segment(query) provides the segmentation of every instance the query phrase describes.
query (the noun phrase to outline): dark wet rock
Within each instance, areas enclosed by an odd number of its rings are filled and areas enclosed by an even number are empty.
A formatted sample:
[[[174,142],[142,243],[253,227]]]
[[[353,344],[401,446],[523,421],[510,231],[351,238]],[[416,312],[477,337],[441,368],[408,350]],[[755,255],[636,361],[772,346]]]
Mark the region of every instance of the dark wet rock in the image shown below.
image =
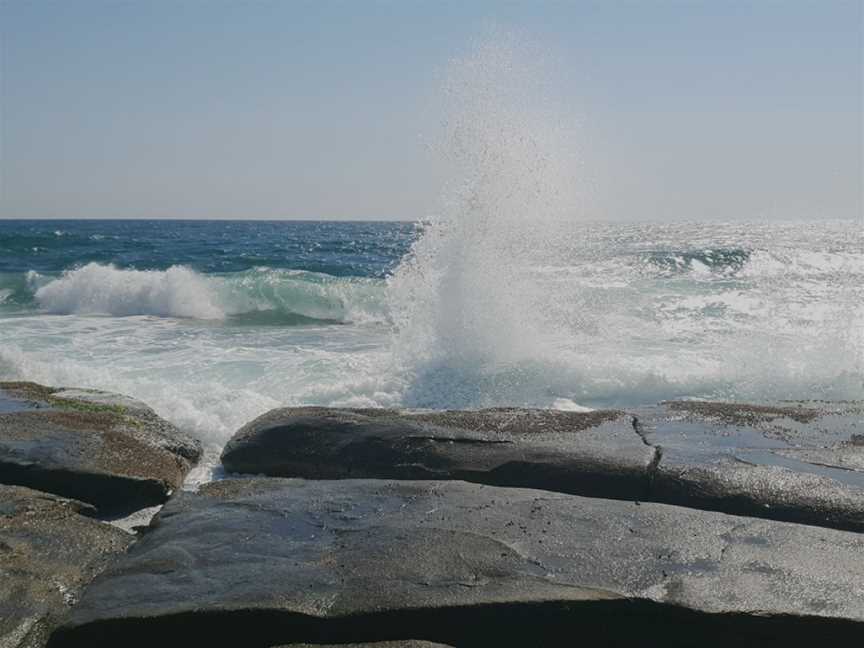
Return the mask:
[[[395,640],[397,641],[369,642],[343,644],[311,644],[307,643],[299,644],[287,644],[273,648],[452,648],[443,644],[424,641],[412,640]]]
[[[165,501],[172,491],[180,486],[186,474],[201,455],[201,444],[162,419],[143,403],[125,396],[95,390],[57,389],[30,383],[0,383],[0,400],[7,403],[0,413],[0,482],[21,485],[92,503],[102,512],[132,510]]]
[[[231,472],[317,479],[366,478],[415,479],[457,479],[494,485],[539,488],[560,492],[636,500],[646,493],[648,471],[655,454],[633,430],[633,418],[619,411],[570,412],[508,408],[471,411],[419,412],[314,408],[275,409],[244,426],[228,443],[221,458],[226,469]]]
[[[459,646],[571,645],[575,636],[597,645],[729,646],[800,645],[805,642],[857,640],[864,629],[864,535],[670,506],[581,497],[543,491],[482,486],[459,481],[307,480],[261,478],[229,480],[205,485],[198,494],[180,492],[157,516],[154,529],[90,586],[66,624],[53,636],[51,646],[153,646],[168,637],[193,637],[201,645],[259,647],[295,642],[332,643],[383,641],[409,637]]]
[[[86,504],[21,487],[0,485],[0,645],[4,648],[33,648],[45,645],[51,631],[79,597],[81,589],[116,555],[124,551],[132,538],[123,531],[80,515],[89,508]]]
[[[864,532],[864,449],[853,440],[862,428],[862,406],[855,403],[786,403],[776,406],[687,401],[666,403],[636,412],[638,427],[648,442],[661,448],[661,459],[655,469],[648,499],[681,505],[746,515]]]

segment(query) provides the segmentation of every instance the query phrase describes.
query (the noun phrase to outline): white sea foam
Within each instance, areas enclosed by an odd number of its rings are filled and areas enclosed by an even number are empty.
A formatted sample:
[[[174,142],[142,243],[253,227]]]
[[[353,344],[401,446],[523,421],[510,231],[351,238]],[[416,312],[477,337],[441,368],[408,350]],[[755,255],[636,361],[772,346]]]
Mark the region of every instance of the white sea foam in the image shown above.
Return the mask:
[[[788,398],[862,398],[863,326],[861,245],[839,250],[834,225],[816,229],[810,242],[801,227],[663,225],[655,227],[588,227],[579,220],[579,180],[572,135],[550,111],[544,71],[533,68],[515,38],[497,36],[480,44],[472,54],[454,62],[445,80],[446,126],[440,153],[452,172],[439,209],[388,285],[396,328],[392,374],[401,378],[401,402],[422,407],[470,407],[506,404],[548,406],[570,402],[620,404],[683,396],[765,400]],[[777,233],[796,243],[795,248],[779,249]]]
[[[396,361],[406,380],[405,397],[411,405],[470,404],[477,399],[498,398],[486,389],[508,389],[494,378],[507,375],[506,384],[526,370],[522,365],[542,364],[561,329],[543,309],[551,297],[537,281],[533,269],[545,261],[552,242],[574,215],[577,161],[573,151],[571,133],[544,101],[543,72],[522,57],[521,47],[512,36],[497,35],[480,43],[472,54],[453,63],[444,81],[446,127],[439,150],[451,173],[438,210],[389,283],[391,304],[398,331],[394,341]]]
[[[213,290],[205,279],[187,267],[175,266],[163,271],[148,271],[124,270],[111,266],[89,263],[83,267],[65,272],[63,276],[36,289],[35,297],[43,309],[50,313],[103,314],[118,316],[145,315],[188,317],[203,319],[220,319],[225,315]]]
[[[100,388],[125,394],[144,401],[164,417],[213,446],[219,447],[242,425],[263,412],[281,405],[322,404],[353,406],[396,404],[380,386],[384,335],[362,327],[273,327],[256,330],[254,335],[242,327],[214,326],[191,320],[146,317],[112,318],[35,316],[4,320],[0,349],[0,379],[24,379],[57,386]]]
[[[844,275],[850,278],[856,277],[860,282],[864,277],[864,256],[860,252],[842,251],[823,251],[780,248],[771,250],[758,250],[752,253],[748,261],[739,274],[743,277],[786,277],[793,275],[800,277],[817,277],[831,274]]]

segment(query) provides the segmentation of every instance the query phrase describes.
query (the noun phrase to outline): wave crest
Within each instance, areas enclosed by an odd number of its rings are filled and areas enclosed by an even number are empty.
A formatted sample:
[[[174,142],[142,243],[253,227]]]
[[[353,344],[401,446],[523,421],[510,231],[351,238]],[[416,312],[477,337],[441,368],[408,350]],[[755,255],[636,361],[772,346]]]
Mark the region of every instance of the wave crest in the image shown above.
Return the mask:
[[[221,275],[203,275],[185,266],[173,266],[165,270],[130,270],[91,262],[83,267],[66,271],[59,277],[52,277],[33,272],[27,273],[26,282],[33,300],[44,311],[55,314],[99,314],[115,316],[143,315],[214,320],[230,319],[249,324],[298,324],[316,322],[354,322],[387,321],[382,280],[355,277],[341,278],[311,272],[263,268]],[[19,276],[9,280],[17,284],[23,284]]]
[[[62,276],[36,289],[35,298],[40,307],[48,312],[58,314],[104,314],[116,316],[146,315],[184,317],[203,319],[222,319],[225,314],[212,287],[204,277],[183,266],[174,266],[164,271],[123,270],[110,265],[91,263],[80,268],[64,272]]]
[[[656,275],[662,277],[670,277],[684,273],[701,274],[713,274],[727,276],[733,276],[749,263],[751,256],[751,251],[739,248],[708,248],[701,250],[671,251],[655,251],[642,258],[642,263],[646,266],[650,275]]]

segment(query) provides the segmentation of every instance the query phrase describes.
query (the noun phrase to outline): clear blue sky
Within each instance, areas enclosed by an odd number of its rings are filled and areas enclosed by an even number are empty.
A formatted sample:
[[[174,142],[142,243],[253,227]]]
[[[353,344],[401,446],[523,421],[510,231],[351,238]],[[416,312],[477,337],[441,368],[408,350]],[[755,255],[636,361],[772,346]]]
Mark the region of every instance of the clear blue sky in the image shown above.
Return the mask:
[[[2,132],[0,136],[0,217],[351,218],[414,219],[428,214],[439,191],[436,166],[423,141],[437,126],[433,106],[438,80],[449,59],[463,53],[491,21],[542,44],[561,63],[555,82],[580,124],[581,159],[592,186],[591,218],[652,219],[857,217],[862,205],[862,2],[819,1],[603,2],[397,2],[90,1],[0,0]]]

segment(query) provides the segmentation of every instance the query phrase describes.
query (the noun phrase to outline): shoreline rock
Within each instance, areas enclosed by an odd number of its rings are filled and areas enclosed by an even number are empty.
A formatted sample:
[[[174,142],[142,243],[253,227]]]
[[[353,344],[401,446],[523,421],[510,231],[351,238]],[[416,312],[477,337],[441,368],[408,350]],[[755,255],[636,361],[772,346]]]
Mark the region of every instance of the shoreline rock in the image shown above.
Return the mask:
[[[201,455],[201,444],[158,416],[145,404],[129,397],[96,390],[62,389],[24,382],[0,383],[0,399],[7,404],[0,411],[0,482],[24,486],[84,501],[97,507],[100,514],[131,511],[163,502],[181,485],[185,476]]]
[[[727,645],[730,638],[745,646],[859,637],[863,625],[864,535],[656,504],[644,504],[451,481],[308,480],[260,478],[225,480],[173,498],[157,517],[153,529],[90,586],[66,623],[53,635],[50,647],[148,646],[166,636],[192,636],[205,645],[269,646],[294,642],[328,643],[381,641],[409,637],[459,646],[561,645],[562,637],[587,637],[607,646],[622,641],[676,645]]]
[[[93,513],[92,508],[83,503],[17,486],[0,485],[0,645],[4,648],[33,648],[45,645],[51,632],[77,600],[84,586],[116,556],[122,553],[131,542],[132,537],[120,530],[81,515]]]
[[[851,403],[793,403],[777,406],[691,401],[676,401],[636,412],[641,431],[648,442],[662,448],[662,457],[653,476],[650,499],[677,505],[852,531],[864,531],[864,474],[855,467],[864,463],[864,447],[854,445],[854,436],[863,429],[861,406]]]
[[[227,444],[221,457],[228,472],[314,479],[374,478],[383,479],[457,479],[490,485],[533,488],[585,496],[667,503],[713,511],[864,532],[864,445],[856,441],[863,428],[860,405],[846,403],[772,406],[694,401],[675,401],[628,412],[608,411],[581,413],[509,408],[469,411],[427,412],[325,408],[286,408],[273,410],[242,427]]]
[[[225,469],[273,475],[211,482],[196,492],[177,492],[202,447],[137,400],[103,391],[44,387],[33,383],[0,383],[0,483],[23,482],[57,494],[0,484],[0,647],[147,646],[181,635],[210,646],[347,646],[387,648],[560,645],[584,639],[595,645],[725,646],[797,645],[831,639],[858,640],[864,622],[864,507],[864,407],[859,403],[796,403],[772,405],[673,401],[632,411],[565,412],[516,408],[445,412],[289,407],[272,411],[243,426],[223,450]],[[145,530],[134,537],[85,515],[136,529],[167,500]]]
[[[369,478],[388,479],[454,479],[499,486],[535,488],[559,492],[611,498],[640,499],[647,495],[649,470],[656,453],[634,432],[634,418],[620,411],[606,410],[586,413],[513,408],[504,408],[470,411],[418,412],[388,410],[303,407],[272,410],[239,429],[223,450],[222,462],[228,472],[315,479]]]

